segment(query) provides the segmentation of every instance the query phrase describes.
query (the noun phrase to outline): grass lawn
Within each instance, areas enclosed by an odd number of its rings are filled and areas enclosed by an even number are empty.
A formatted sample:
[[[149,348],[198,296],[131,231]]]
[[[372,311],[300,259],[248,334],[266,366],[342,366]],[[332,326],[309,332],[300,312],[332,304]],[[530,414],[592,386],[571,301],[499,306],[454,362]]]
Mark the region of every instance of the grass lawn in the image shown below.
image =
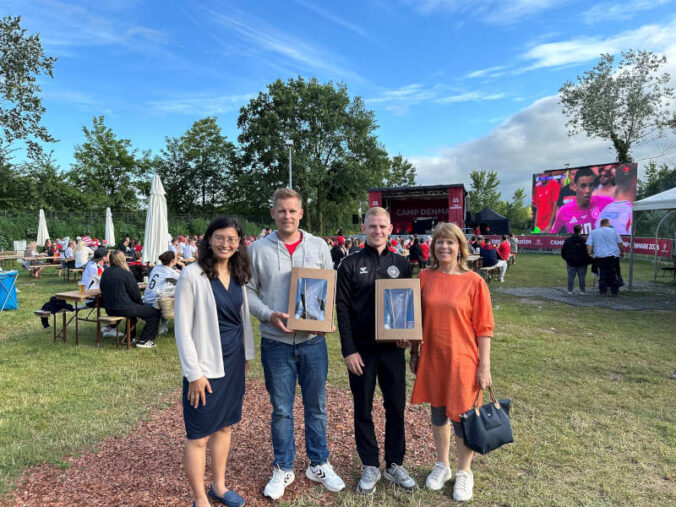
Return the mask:
[[[561,505],[656,505],[676,505],[676,404],[676,381],[670,377],[676,366],[676,297],[673,311],[616,311],[607,309],[575,307],[556,302],[535,302],[494,292],[496,331],[492,344],[493,380],[499,396],[513,396],[514,444],[475,459],[475,504]],[[116,350],[113,339],[106,339],[102,348],[97,350],[93,325],[84,325],[79,349],[72,342],[52,344],[51,330],[43,331],[39,321],[32,313],[55,292],[76,286],[60,281],[53,270],[39,281],[20,273],[19,311],[0,314],[0,495],[12,488],[18,474],[28,466],[46,462],[61,464],[63,456],[84,451],[109,434],[123,434],[154,407],[166,405],[168,394],[180,386],[180,369],[172,338],[161,337],[155,350]],[[566,274],[562,258],[552,255],[521,254],[506,276],[505,287],[565,286]],[[334,496],[338,505],[436,505],[453,503],[451,484],[440,495],[423,491],[409,496],[382,486],[373,498],[363,498],[350,491]],[[328,338],[330,355],[329,383],[347,388],[347,380],[336,335]],[[647,261],[635,264],[635,281],[652,280],[652,267]],[[324,492],[317,486],[292,503],[312,506]],[[422,485],[429,468],[411,470]],[[262,378],[260,363],[255,360],[249,374]],[[622,271],[627,281],[628,266],[625,260]]]

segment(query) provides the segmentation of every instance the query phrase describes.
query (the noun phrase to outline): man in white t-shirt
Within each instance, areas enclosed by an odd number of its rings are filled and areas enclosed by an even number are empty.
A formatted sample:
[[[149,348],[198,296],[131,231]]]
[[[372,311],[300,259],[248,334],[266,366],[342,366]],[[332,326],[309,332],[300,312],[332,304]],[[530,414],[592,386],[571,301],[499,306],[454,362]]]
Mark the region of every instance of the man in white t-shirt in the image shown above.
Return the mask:
[[[599,228],[592,230],[586,242],[588,254],[597,261],[599,272],[599,291],[601,295],[605,295],[608,287],[610,288],[612,296],[617,296],[619,292],[619,258],[624,256],[624,247],[622,239],[616,230],[610,227],[610,221],[607,217],[601,220]]]
[[[196,259],[196,255],[197,249],[196,242],[193,238],[192,240],[190,240],[189,244],[184,247],[182,257],[186,260],[190,261]]]

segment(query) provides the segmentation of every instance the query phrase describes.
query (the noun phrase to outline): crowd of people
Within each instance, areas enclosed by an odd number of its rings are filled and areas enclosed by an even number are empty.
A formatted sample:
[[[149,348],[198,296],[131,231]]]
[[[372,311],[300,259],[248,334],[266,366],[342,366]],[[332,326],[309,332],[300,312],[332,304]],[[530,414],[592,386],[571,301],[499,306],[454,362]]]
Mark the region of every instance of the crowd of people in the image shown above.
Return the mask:
[[[227,487],[225,472],[235,424],[241,422],[247,364],[255,356],[250,314],[258,319],[261,333],[261,360],[272,409],[270,428],[274,458],[270,479],[263,490],[268,498],[278,500],[295,479],[294,400],[297,384],[301,387],[305,426],[305,447],[309,463],[304,475],[334,493],[343,489],[346,484],[331,466],[326,413],[326,385],[329,365],[326,339],[322,333],[299,332],[287,328],[289,287],[292,267],[337,269],[336,311],[342,352],[353,398],[355,445],[363,467],[357,490],[365,494],[373,493],[381,477],[407,492],[419,487],[404,466],[407,444],[405,432],[406,376],[406,349],[410,349],[409,367],[416,375],[412,403],[430,403],[434,439],[438,459],[426,481],[426,488],[439,491],[452,476],[449,455],[451,425],[456,436],[458,465],[453,495],[457,501],[468,501],[473,495],[472,452],[464,445],[460,415],[472,407],[478,391],[491,385],[490,350],[493,322],[490,295],[485,281],[466,266],[470,248],[461,230],[453,224],[438,225],[431,240],[416,237],[390,241],[392,226],[389,214],[383,207],[368,210],[363,227],[365,240],[341,237],[329,242],[298,228],[303,215],[301,195],[291,189],[280,189],[273,194],[271,214],[276,226],[248,247],[239,223],[230,217],[218,217],[211,222],[198,248],[197,261],[183,269],[176,285],[175,334],[183,376],[183,409],[186,438],[184,465],[196,507],[208,506],[210,498],[230,506],[244,505],[245,499]],[[375,342],[375,280],[385,278],[411,278],[411,262],[397,251],[407,246],[410,256],[429,265],[421,274],[423,317],[423,343]],[[372,414],[376,381],[383,392],[385,411],[385,460],[383,472]],[[207,491],[204,482],[206,447],[210,447],[212,483]]]

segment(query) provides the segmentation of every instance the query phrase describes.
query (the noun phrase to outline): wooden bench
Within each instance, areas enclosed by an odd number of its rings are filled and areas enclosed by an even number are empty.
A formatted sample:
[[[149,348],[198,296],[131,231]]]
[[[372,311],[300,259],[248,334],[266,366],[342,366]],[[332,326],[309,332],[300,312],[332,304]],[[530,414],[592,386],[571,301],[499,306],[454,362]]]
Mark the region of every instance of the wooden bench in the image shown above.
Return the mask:
[[[65,272],[63,276],[65,280],[70,281],[71,273],[73,273],[73,279],[76,280],[78,279],[78,274],[80,279],[82,279],[82,277],[84,270],[83,268],[65,268]]]
[[[56,311],[54,314],[49,311],[39,310],[35,310],[33,314],[41,318],[48,318],[53,317],[53,338],[54,344],[56,341],[57,333],[56,328],[56,324],[57,314],[62,314],[63,323],[64,329],[66,325],[66,314],[71,312],[65,309],[61,309]],[[65,334],[62,338],[65,343],[66,340]]]
[[[131,347],[131,330],[134,328],[131,325],[131,319],[127,317],[113,316],[99,316],[97,323],[97,345],[100,349],[101,325],[113,326],[114,324],[116,331],[116,345],[119,349],[119,324],[123,321],[125,321],[125,332],[122,343],[126,343],[128,351]]]
[[[495,265],[494,266],[484,267],[479,268],[478,273],[484,278],[487,283],[491,283],[490,282],[493,276],[493,272],[497,270],[498,273],[499,271],[499,266]]]

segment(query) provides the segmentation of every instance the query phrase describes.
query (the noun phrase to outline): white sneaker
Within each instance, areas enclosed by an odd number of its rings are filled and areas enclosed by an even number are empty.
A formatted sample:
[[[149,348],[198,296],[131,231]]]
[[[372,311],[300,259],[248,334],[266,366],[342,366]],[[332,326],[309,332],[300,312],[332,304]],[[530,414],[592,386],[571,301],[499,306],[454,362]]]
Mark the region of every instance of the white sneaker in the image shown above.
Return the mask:
[[[568,295],[572,295],[575,293],[572,291],[568,291],[567,293]]]
[[[504,282],[504,277],[502,277],[498,280],[502,283]]]
[[[452,473],[450,467],[440,462],[436,462],[434,468],[427,478],[426,483],[426,488],[430,490],[436,491],[442,489],[445,483],[452,478]]]
[[[358,492],[365,494],[371,494],[375,492],[376,484],[381,478],[381,474],[379,468],[374,466],[364,466],[364,467],[357,489]]]
[[[409,473],[401,465],[393,464],[390,467],[385,469],[384,476],[386,479],[407,491],[412,491],[417,490],[418,487],[414,479],[410,477]]]
[[[145,342],[137,342],[136,345],[137,348],[152,348],[156,347],[156,343],[155,345],[154,342],[150,340],[149,340]]]
[[[453,493],[454,500],[461,502],[467,501],[471,499],[473,495],[473,474],[460,470],[456,474],[456,480]]]
[[[308,467],[306,471],[306,477],[311,480],[322,484],[328,491],[335,492],[341,491],[345,486],[343,480],[338,476],[329,462],[315,466]]]
[[[264,492],[265,496],[275,500],[283,496],[286,487],[290,485],[295,479],[295,475],[293,471],[286,471],[276,466],[273,471],[272,477],[265,487]]]

